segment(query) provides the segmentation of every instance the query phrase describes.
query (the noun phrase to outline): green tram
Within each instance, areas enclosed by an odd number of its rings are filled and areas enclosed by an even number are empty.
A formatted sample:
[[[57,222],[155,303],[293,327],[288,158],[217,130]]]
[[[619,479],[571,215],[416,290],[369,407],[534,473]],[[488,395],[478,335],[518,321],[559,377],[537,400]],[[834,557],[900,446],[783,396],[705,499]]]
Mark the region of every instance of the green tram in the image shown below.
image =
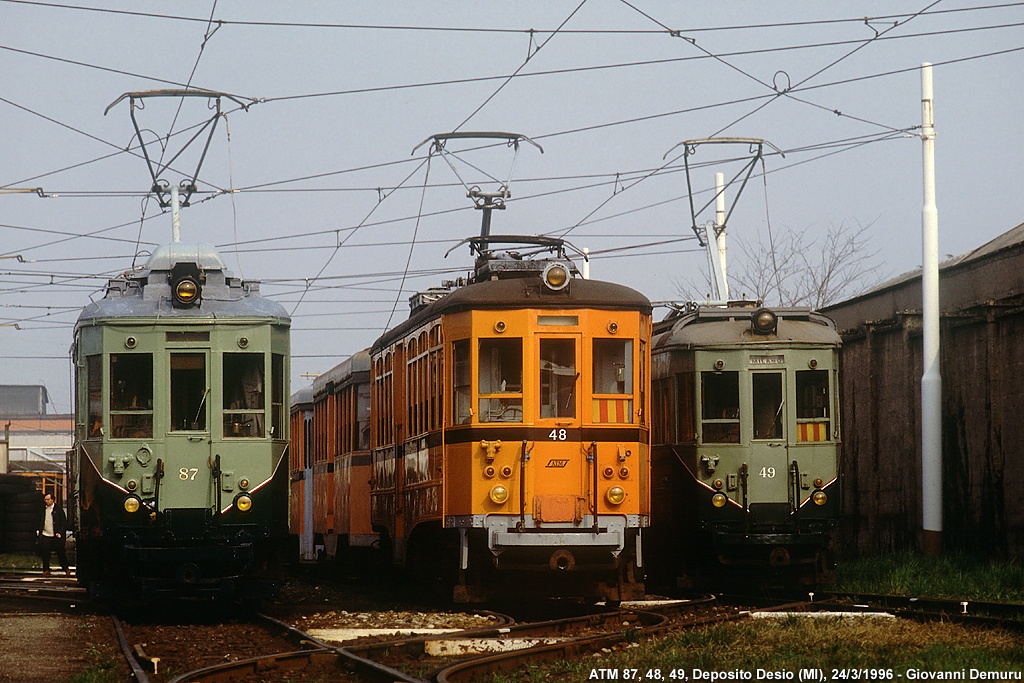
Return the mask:
[[[833,571],[829,537],[840,513],[839,454],[838,356],[841,340],[831,319],[805,308],[761,308],[749,301],[721,307],[696,306],[674,313],[656,326],[652,345],[653,467],[652,554],[657,557],[648,569],[683,586],[709,586],[734,576],[791,584],[828,582]]]
[[[75,440],[71,457],[79,582],[98,595],[137,595],[259,597],[275,593],[288,552],[288,438],[289,316],[282,306],[260,295],[258,283],[232,277],[212,245],[175,243],[158,248],[143,268],[109,280],[104,298],[85,307],[77,322],[71,352],[75,375]]]

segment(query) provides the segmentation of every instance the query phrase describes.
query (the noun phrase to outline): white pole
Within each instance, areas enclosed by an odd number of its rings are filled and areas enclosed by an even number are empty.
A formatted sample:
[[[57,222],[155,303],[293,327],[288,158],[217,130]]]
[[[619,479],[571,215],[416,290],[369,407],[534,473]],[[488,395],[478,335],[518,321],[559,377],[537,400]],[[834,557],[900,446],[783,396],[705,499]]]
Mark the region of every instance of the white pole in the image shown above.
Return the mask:
[[[176,243],[180,242],[180,214],[179,191],[177,186],[173,185],[171,187],[172,226],[172,241]]]
[[[924,63],[921,70],[924,203],[922,213],[922,277],[923,373],[921,381],[922,408],[922,550],[929,555],[939,555],[942,550],[943,508],[941,421],[940,322],[938,253],[938,215],[935,196],[934,140],[935,136],[931,63]]]
[[[583,249],[584,257],[582,265],[582,275],[583,279],[590,280],[590,269],[589,252],[589,248],[584,247]]]
[[[729,298],[727,275],[726,244],[726,235],[724,229],[720,231],[716,230],[716,238],[719,260],[721,265],[722,283],[723,290],[720,293],[721,299],[727,302]],[[719,172],[715,174],[716,194],[716,226],[720,229],[724,227],[725,217],[724,174]]]

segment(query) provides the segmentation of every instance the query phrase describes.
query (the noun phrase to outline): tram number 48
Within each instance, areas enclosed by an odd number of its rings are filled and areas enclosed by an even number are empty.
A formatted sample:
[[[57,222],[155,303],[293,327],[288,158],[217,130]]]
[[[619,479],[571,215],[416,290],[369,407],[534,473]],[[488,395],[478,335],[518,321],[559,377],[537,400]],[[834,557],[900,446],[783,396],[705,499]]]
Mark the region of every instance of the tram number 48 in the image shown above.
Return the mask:
[[[776,475],[776,468],[772,467],[763,467],[760,471],[760,476],[764,478],[774,478]]]
[[[549,439],[555,441],[566,441],[568,437],[567,430],[565,429],[552,429],[548,436]]]

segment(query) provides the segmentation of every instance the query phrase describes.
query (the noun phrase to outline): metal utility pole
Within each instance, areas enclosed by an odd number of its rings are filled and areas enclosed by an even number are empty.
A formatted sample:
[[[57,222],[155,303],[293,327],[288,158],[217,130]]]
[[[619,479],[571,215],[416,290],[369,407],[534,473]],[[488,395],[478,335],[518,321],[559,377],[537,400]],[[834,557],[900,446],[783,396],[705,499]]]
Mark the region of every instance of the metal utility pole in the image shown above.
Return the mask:
[[[716,195],[716,220],[714,230],[721,272],[720,297],[725,301],[729,300],[728,282],[727,278],[726,239],[725,224],[726,220],[724,174],[717,171],[715,175]]]
[[[938,215],[935,197],[934,122],[932,76],[931,63],[923,63],[921,73],[921,86],[924,202],[922,212],[922,279],[923,373],[921,381],[922,442],[922,550],[927,555],[939,555],[942,551],[943,507],[941,419],[942,399],[940,364],[940,316],[938,250]]]

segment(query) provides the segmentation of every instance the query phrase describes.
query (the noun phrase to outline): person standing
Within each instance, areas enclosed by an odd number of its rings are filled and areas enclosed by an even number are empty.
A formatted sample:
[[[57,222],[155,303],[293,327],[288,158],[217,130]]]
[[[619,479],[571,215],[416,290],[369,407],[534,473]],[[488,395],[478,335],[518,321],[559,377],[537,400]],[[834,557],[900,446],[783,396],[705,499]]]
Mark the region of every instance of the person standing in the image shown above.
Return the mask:
[[[50,557],[52,552],[56,552],[57,558],[64,570],[66,575],[71,575],[65,548],[65,540],[67,522],[65,513],[61,505],[56,504],[53,494],[47,492],[44,496],[44,507],[39,525],[39,551],[42,561],[44,575],[50,575]]]

